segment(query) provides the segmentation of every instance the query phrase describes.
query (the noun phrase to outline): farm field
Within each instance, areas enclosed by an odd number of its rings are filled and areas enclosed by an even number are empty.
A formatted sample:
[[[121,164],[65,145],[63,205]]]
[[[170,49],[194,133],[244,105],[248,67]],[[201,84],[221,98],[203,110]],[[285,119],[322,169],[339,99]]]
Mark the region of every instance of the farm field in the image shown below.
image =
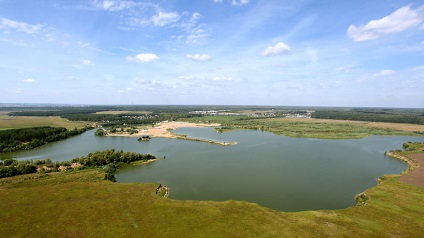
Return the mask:
[[[68,129],[72,129],[76,127],[79,128],[88,124],[85,122],[69,121],[65,119],[58,117],[44,117],[10,116],[7,115],[7,112],[0,112],[0,130],[20,128],[25,128],[45,126],[58,127],[64,127]]]

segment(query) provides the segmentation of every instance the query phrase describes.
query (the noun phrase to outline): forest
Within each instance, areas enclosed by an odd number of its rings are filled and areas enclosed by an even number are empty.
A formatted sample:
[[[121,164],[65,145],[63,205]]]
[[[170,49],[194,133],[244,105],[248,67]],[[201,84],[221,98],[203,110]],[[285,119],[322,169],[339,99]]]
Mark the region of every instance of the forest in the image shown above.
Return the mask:
[[[29,150],[43,145],[47,143],[58,141],[80,134],[92,128],[90,127],[76,128],[72,130],[67,129],[62,127],[52,128],[54,127],[35,127],[31,128],[12,129],[6,130],[0,130],[0,152],[11,152],[21,150]]]
[[[316,111],[312,114],[311,118],[324,119],[351,120],[356,121],[382,122],[397,123],[404,123],[417,124],[424,125],[424,114],[408,112],[394,112],[381,110],[377,111],[363,110],[352,110],[348,111],[338,110],[339,111],[331,110],[327,111]]]

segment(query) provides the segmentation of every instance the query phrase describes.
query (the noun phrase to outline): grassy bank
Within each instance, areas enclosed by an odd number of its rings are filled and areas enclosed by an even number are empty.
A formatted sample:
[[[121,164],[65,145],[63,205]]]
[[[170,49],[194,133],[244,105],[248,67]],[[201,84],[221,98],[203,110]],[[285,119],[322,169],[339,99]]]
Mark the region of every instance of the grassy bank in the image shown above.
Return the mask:
[[[194,122],[199,122],[220,123],[224,128],[224,130],[245,129],[262,130],[272,132],[276,134],[294,137],[332,139],[339,139],[362,138],[374,135],[405,135],[409,136],[414,135],[424,135],[422,134],[418,134],[424,132],[424,126],[418,125],[413,127],[418,133],[410,131],[411,126],[400,124],[394,125],[386,123],[373,123],[349,121],[326,120],[306,118],[276,118],[254,119],[246,117],[226,116],[204,116],[206,117],[201,117],[186,119],[183,120]]]
[[[100,235],[104,237],[284,237],[403,237],[420,237],[424,228],[424,189],[398,181],[400,176],[386,176],[384,181],[377,186],[366,191],[367,200],[364,205],[333,211],[310,211],[290,213],[276,211],[251,203],[240,201],[212,202],[208,201],[178,201],[161,197],[155,194],[157,184],[143,184],[135,183],[127,184],[113,183],[103,180],[104,173],[99,170],[88,170],[84,171],[64,172],[31,177],[19,176],[0,180],[0,196],[3,200],[0,204],[0,237],[64,237],[96,237]]]

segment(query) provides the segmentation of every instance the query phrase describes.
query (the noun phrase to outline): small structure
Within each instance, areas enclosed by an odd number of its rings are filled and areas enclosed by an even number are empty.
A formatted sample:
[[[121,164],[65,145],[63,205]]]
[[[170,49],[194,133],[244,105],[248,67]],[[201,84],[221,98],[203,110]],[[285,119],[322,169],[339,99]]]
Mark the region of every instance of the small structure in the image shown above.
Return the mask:
[[[140,137],[139,136],[138,141],[148,141],[152,138],[150,136],[146,135],[144,136]]]

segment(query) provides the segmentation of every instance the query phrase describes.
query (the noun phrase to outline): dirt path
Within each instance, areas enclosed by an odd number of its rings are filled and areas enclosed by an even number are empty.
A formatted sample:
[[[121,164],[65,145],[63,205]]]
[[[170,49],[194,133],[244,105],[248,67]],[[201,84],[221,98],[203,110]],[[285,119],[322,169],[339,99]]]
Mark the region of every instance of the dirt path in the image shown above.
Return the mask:
[[[420,153],[422,154],[412,154],[408,155],[409,158],[418,162],[420,165],[418,168],[402,176],[401,175],[400,181],[417,186],[424,188],[424,153]]]

